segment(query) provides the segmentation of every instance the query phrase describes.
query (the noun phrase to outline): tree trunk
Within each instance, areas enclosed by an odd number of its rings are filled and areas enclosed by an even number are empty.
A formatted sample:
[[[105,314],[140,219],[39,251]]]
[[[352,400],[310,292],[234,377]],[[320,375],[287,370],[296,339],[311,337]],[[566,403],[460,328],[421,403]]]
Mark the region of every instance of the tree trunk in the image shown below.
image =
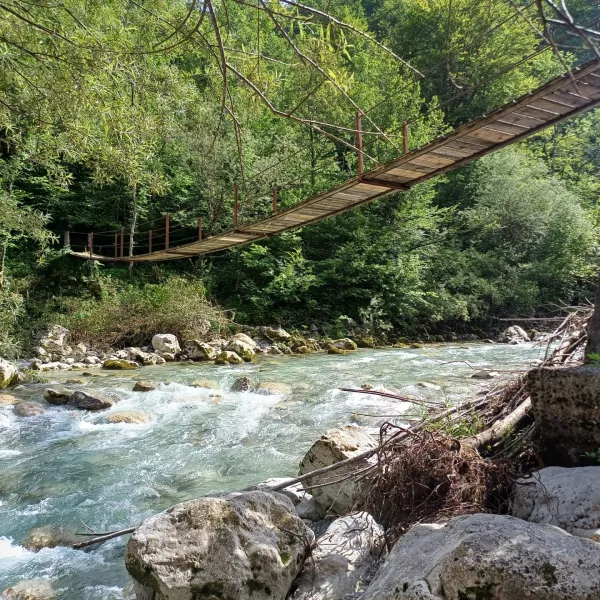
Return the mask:
[[[5,241],[0,251],[0,293],[4,288],[4,284],[5,276],[4,278],[5,265],[5,261],[7,250],[7,244]]]
[[[130,229],[129,250],[129,257],[133,256],[134,250],[134,237],[136,229],[138,213],[137,208],[137,184],[134,184],[132,194],[132,213]],[[129,278],[131,279],[133,275],[133,264],[134,264],[131,260],[129,263]]]
[[[585,352],[586,360],[591,353],[595,353],[600,354],[600,278],[599,278],[596,289],[594,307],[594,311],[590,319],[588,326],[588,330],[587,343]]]

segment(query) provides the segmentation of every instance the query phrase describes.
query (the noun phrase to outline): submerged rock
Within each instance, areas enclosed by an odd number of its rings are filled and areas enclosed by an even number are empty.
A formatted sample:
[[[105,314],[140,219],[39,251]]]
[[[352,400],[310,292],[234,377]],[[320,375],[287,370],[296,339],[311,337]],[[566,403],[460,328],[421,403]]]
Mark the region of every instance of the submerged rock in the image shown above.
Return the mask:
[[[212,346],[199,340],[189,340],[184,342],[183,347],[183,351],[191,360],[200,361],[207,361],[214,360],[217,356],[217,350]]]
[[[42,406],[36,402],[23,402],[16,405],[14,409],[14,413],[22,417],[32,417],[39,416],[45,413],[46,409]]]
[[[223,351],[216,357],[215,364],[223,365],[228,364],[241,364],[245,361],[234,352],[230,351]]]
[[[238,392],[242,392],[253,391],[257,388],[258,382],[254,379],[250,377],[246,376],[241,376],[236,379],[233,383],[231,387],[231,391]]]
[[[454,518],[446,524],[422,524],[414,527],[399,539],[361,600],[517,600],[525,597],[529,600],[589,600],[600,597],[600,544],[572,536],[555,527],[530,523],[509,516],[485,514],[476,514]]]
[[[102,392],[98,391],[90,392],[86,392],[79,390],[71,395],[68,402],[69,405],[79,409],[95,411],[93,410],[102,410],[114,406],[120,399],[117,394],[110,392]]]
[[[4,389],[8,387],[17,383],[18,378],[18,374],[17,367],[10,362],[0,357],[0,389]]]
[[[532,522],[557,526],[576,536],[588,538],[600,543],[600,466],[598,467],[582,467],[574,468],[548,467],[536,472],[529,478],[518,480],[515,487],[512,514],[516,517]]]
[[[165,353],[178,354],[181,350],[178,339],[175,335],[169,334],[155,334],[152,339],[152,345],[155,351],[159,353]]]
[[[485,370],[479,370],[474,372],[471,376],[471,378],[486,380],[497,378],[499,375],[497,372]]]
[[[217,381],[211,380],[195,380],[188,385],[191,387],[198,387],[210,389],[219,389],[219,385]]]
[[[355,425],[348,425],[341,428],[327,431],[309,450],[300,464],[299,475],[303,475],[320,468],[326,467],[346,459],[352,458],[361,453],[376,448],[376,443],[370,435],[360,427]],[[345,514],[353,510],[362,492],[364,482],[357,482],[353,477],[336,484],[310,489],[315,486],[331,480],[331,474],[326,474],[308,478],[305,485],[322,508],[324,514],[330,509],[340,514]],[[361,459],[335,472],[336,479],[341,479],[350,472],[364,468],[371,464],[372,459]]]
[[[146,392],[148,392],[156,390],[157,386],[153,382],[147,381],[137,381],[133,388],[133,391]]]
[[[33,552],[37,552],[44,548],[54,548],[60,546],[70,546],[75,543],[75,539],[73,535],[62,528],[58,526],[43,526],[34,528],[30,531],[26,539],[22,542],[22,546]]]
[[[38,579],[23,580],[11,587],[3,591],[2,596],[3,600],[49,600],[56,597],[56,594],[52,587],[51,582],[47,579],[40,578]]]
[[[124,411],[115,413],[105,418],[105,422],[113,424],[123,423],[130,424],[144,424],[150,422],[150,418],[144,413],[140,411]]]
[[[286,384],[278,382],[261,382],[256,389],[257,393],[265,395],[285,395],[290,394],[292,390],[290,386]]]
[[[20,402],[20,399],[12,395],[8,394],[0,394],[0,407],[5,406],[9,406],[17,404]]]
[[[44,390],[43,396],[46,401],[51,404],[56,405],[62,405],[67,403],[73,392],[70,390],[64,389],[48,388]]]
[[[109,370],[131,370],[138,369],[139,365],[134,361],[122,359],[108,359],[103,363],[102,368]]]
[[[157,600],[209,599],[254,600],[284,600],[315,536],[295,513],[291,501],[283,495],[256,491],[231,494],[218,498],[202,498],[179,504],[167,511],[145,521],[133,534],[127,546],[126,567],[136,582],[136,593],[139,600],[150,598]]]
[[[337,519],[331,523],[324,535],[319,538],[301,574],[296,582],[296,591],[291,595],[291,600],[341,600],[365,590],[367,581],[384,543],[383,530],[367,512],[361,512]]]

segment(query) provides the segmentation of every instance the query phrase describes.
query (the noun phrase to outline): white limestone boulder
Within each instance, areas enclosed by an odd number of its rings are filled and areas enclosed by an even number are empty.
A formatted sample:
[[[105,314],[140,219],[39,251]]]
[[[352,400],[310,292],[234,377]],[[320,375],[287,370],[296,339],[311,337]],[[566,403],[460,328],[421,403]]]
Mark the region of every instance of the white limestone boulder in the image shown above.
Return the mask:
[[[365,593],[360,600],[521,600],[589,600],[600,597],[600,545],[589,540],[575,537],[556,527],[531,523],[510,516],[485,514],[476,514],[454,518],[446,524],[418,524],[399,539]]]
[[[246,341],[242,339],[235,339],[234,337],[226,347],[226,351],[232,352],[236,354],[240,357],[247,362],[251,362],[255,356],[255,351],[256,345],[254,342],[251,344]],[[243,334],[237,334],[240,335],[245,335]]]
[[[152,339],[152,345],[156,353],[165,353],[176,354],[181,352],[179,342],[176,336],[172,334],[155,334]]]
[[[509,327],[502,333],[500,337],[499,342],[506,343],[514,345],[530,341],[529,336],[526,331],[519,326],[515,325]]]
[[[591,539],[600,543],[600,467],[589,467],[572,468],[548,467],[534,473],[531,478],[523,479],[516,482],[512,513],[516,517],[535,523],[555,525],[574,535]]]
[[[3,389],[15,384],[18,378],[18,374],[17,367],[12,363],[4,359],[0,358],[0,389]]]
[[[187,355],[189,359],[196,361],[210,361],[215,359],[218,354],[217,350],[212,346],[199,340],[188,340],[183,343],[183,352]]]
[[[133,534],[127,546],[126,567],[136,582],[136,592],[138,600],[149,598],[156,600],[224,599],[231,600],[284,600],[295,578],[302,568],[306,554],[315,536],[295,513],[291,501],[284,495],[259,491],[247,491],[216,498],[202,498],[179,504],[169,510],[145,521]]]
[[[341,428],[327,431],[309,450],[300,463],[299,475],[304,475],[347,459],[353,458],[362,453],[376,448],[376,443],[370,435],[361,427],[354,425],[348,425]],[[342,516],[352,511],[361,495],[365,481],[357,482],[355,478],[349,478],[336,484],[315,488],[310,487],[325,483],[332,480],[343,479],[348,473],[365,468],[374,462],[372,457],[358,460],[331,473],[309,477],[304,485],[323,509],[323,516],[328,509]]]
[[[347,594],[351,595],[364,591],[367,582],[384,543],[383,530],[367,512],[360,512],[337,519],[330,525],[325,533],[317,542],[301,574],[297,580],[290,600],[345,600]]]

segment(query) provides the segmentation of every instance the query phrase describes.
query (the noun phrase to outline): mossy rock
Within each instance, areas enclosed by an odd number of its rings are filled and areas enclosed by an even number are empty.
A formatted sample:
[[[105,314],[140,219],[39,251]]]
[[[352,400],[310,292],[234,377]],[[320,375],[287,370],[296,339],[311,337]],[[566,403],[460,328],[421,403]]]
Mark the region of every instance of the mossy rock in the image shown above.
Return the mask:
[[[122,359],[108,359],[103,364],[103,368],[109,370],[134,370],[139,368],[139,366],[136,362]]]
[[[345,355],[349,353],[349,352],[350,351],[341,349],[332,344],[328,344],[327,349],[327,354]]]
[[[148,381],[137,381],[133,388],[133,391],[144,392],[148,392],[156,390],[156,386],[157,385],[152,382]]]
[[[215,361],[215,364],[219,365],[236,364],[241,364],[245,361],[237,353],[230,351],[222,351],[219,355]]]
[[[297,347],[293,351],[297,354],[309,354],[313,352],[313,349],[306,345],[305,345]]]

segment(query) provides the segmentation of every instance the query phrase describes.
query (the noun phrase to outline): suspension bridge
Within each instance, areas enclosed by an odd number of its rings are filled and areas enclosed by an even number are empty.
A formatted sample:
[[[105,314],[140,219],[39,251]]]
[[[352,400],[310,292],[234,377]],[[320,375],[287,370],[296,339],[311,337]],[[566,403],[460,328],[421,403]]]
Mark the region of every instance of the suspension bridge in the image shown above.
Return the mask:
[[[600,60],[595,59],[568,73],[552,79],[534,91],[519,98],[434,140],[422,147],[409,150],[407,125],[403,129],[403,151],[402,155],[370,171],[365,171],[362,135],[362,115],[358,111],[356,118],[357,175],[347,181],[284,210],[278,210],[276,189],[273,196],[272,215],[241,226],[238,222],[239,201],[237,184],[234,193],[233,227],[228,231],[204,237],[201,219],[194,241],[175,245],[171,242],[169,216],[166,217],[159,244],[150,230],[145,247],[147,252],[134,255],[125,255],[126,240],[123,229],[112,233],[114,240],[110,245],[94,246],[94,233],[88,233],[84,252],[70,252],[80,258],[111,262],[145,262],[171,260],[208,254],[255,242],[335,216],[400,190],[405,191],[422,182],[465,165],[481,157],[522,140],[562,121],[600,106]],[[71,237],[67,231],[66,244]]]

